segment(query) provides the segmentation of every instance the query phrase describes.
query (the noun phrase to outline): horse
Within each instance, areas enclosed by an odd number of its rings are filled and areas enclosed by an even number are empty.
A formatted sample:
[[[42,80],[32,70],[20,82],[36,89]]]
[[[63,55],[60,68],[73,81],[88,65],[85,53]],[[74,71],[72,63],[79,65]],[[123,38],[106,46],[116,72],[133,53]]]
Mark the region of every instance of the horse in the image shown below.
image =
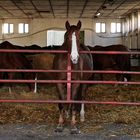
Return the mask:
[[[42,50],[56,50],[60,49],[61,45],[48,45],[50,46],[46,46],[42,47]]]
[[[31,62],[21,53],[13,52],[0,52],[0,69],[33,69]],[[4,42],[0,44],[0,49],[19,49],[19,47],[14,45],[7,41]],[[8,78],[9,79],[14,79],[15,77],[15,72],[0,72],[0,79]],[[35,74],[33,73],[27,73],[21,72],[21,74],[22,78],[27,79],[33,79],[35,78]],[[31,83],[27,83],[28,86],[31,92],[32,91],[34,90],[34,85]],[[12,86],[10,83],[10,87],[12,88]]]
[[[104,70],[109,69],[125,71],[129,71],[131,70],[130,55],[131,54],[92,54],[93,60],[94,60],[93,62],[94,70]],[[104,46],[106,47],[100,46],[98,45],[93,47],[89,46],[87,47],[92,51],[102,51],[106,52],[111,51],[120,51],[129,52],[129,50],[126,46],[119,44],[115,44],[117,45]],[[129,74],[116,74],[116,80],[119,81],[119,80],[124,81],[130,81],[131,79],[131,75]],[[100,79],[103,80],[103,76],[104,75],[100,74]],[[94,78],[94,73],[93,75],[93,80]]]
[[[78,25],[70,25],[70,24],[67,20],[65,24],[66,30],[66,32],[64,36],[64,42],[60,48],[60,50],[65,50],[69,53],[67,55],[66,53],[60,54],[60,53],[55,55],[53,63],[53,69],[56,70],[67,70],[68,65],[68,55],[70,56],[71,70],[79,70],[82,72],[76,72],[72,73],[71,78],[73,80],[87,80],[93,75],[90,73],[84,73],[81,71],[86,70],[91,70],[93,69],[93,65],[92,56],[91,57],[90,51],[85,45],[81,44],[80,43],[80,32],[81,26],[82,24],[80,20],[77,24]],[[62,132],[64,127],[64,112],[67,112],[67,114],[70,110],[71,116],[71,132],[72,134],[76,134],[80,132],[78,128],[77,127],[76,118],[76,114],[79,112],[81,116],[81,121],[84,121],[84,104],[76,104],[72,103],[68,104],[59,103],[58,105],[60,113],[59,117],[59,121],[57,126],[56,128],[56,132]],[[71,85],[71,100],[83,100],[85,96],[86,95],[84,95],[88,87],[87,84],[73,83]],[[57,83],[56,86],[57,86],[58,96],[60,100],[66,100],[66,94],[67,96],[66,89],[66,83]],[[54,73],[54,75],[56,78],[56,80],[66,80],[67,78],[67,73],[62,72],[60,73]],[[87,54],[78,53],[83,50],[87,50],[89,53]],[[80,107],[82,107],[81,112],[80,109],[79,111]]]

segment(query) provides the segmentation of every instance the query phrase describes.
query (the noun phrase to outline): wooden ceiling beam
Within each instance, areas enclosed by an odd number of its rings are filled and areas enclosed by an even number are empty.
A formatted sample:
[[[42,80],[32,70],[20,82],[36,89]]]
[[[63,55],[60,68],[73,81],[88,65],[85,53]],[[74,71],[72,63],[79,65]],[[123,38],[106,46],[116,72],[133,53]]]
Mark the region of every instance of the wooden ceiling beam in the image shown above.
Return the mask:
[[[68,19],[69,15],[69,0],[67,0],[67,15],[66,15]]]
[[[51,10],[52,13],[54,18],[55,18],[55,16],[53,8],[51,1],[52,0],[49,0],[49,2]]]
[[[31,17],[21,8],[20,9],[20,5],[19,7],[18,4],[13,0],[11,0],[16,7],[25,15],[29,18]]]
[[[34,8],[41,18],[42,18],[42,16],[39,11],[35,4],[34,4],[32,0],[30,0],[31,3]]]
[[[79,17],[80,18],[81,18],[87,5],[88,1],[89,0],[85,0],[85,2],[83,6],[83,8]]]
[[[115,11],[128,0],[123,0],[119,5],[110,12],[107,16],[108,17]],[[116,2],[112,3],[115,4],[115,3]]]
[[[140,2],[137,3],[137,4],[130,9],[125,13],[121,16],[125,16],[128,15],[128,14],[133,12],[135,9],[135,7],[140,6]]]
[[[2,6],[0,4],[0,8],[1,8],[11,15],[14,16],[14,14]]]

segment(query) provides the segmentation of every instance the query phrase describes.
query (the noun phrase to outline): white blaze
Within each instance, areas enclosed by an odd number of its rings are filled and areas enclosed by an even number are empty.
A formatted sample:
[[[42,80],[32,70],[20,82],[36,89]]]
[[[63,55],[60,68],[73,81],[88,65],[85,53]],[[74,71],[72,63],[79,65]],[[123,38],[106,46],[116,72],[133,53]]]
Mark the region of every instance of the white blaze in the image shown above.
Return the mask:
[[[73,63],[73,64],[77,64],[79,56],[77,46],[76,40],[75,31],[72,35],[72,47],[70,57],[71,55],[71,59]]]

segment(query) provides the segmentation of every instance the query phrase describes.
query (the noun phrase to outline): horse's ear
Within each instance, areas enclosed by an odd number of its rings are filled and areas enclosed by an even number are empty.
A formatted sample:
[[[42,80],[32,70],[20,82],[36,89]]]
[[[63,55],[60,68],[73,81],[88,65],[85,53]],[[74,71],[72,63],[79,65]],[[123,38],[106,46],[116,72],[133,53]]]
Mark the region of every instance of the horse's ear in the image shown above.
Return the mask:
[[[68,31],[70,29],[70,25],[68,21],[66,21],[65,26]]]
[[[77,24],[78,29],[80,30],[81,26],[81,24],[82,24],[80,20],[79,20]]]

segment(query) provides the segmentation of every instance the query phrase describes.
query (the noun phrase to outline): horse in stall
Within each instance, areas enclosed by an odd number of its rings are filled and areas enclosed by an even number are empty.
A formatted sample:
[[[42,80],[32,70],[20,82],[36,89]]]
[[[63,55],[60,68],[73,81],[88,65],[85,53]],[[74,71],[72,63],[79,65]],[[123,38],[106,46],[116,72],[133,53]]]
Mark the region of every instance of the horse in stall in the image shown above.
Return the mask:
[[[92,54],[93,60],[94,60],[93,62],[94,70],[104,70],[109,69],[125,71],[130,71],[131,69],[130,58],[130,54]],[[118,44],[114,45],[113,45],[102,47],[104,46],[98,46],[98,45],[93,47],[89,46],[87,47],[92,51],[102,51],[106,52],[111,51],[116,51],[129,52],[129,50],[126,46]],[[119,80],[124,81],[130,81],[131,77],[131,75],[129,74],[116,74],[116,80],[119,81]],[[103,79],[103,74],[100,74],[100,77],[102,81]],[[94,79],[94,75],[93,73],[93,78],[91,79]]]
[[[90,73],[84,73],[81,71],[86,70],[92,70],[93,68],[93,63],[91,54],[79,54],[79,51],[86,50],[90,52],[90,50],[85,46],[81,44],[80,43],[80,35],[81,21],[78,22],[77,25],[70,25],[68,21],[65,23],[66,31],[66,32],[64,36],[64,42],[60,48],[60,50],[67,50],[68,54],[64,54],[56,54],[54,58],[53,65],[53,69],[58,70],[67,70],[68,64],[68,56],[69,53],[70,57],[71,69],[74,70],[79,70],[82,72],[76,72],[72,73],[71,78],[73,80],[87,80],[93,75]],[[61,132],[63,131],[64,123],[64,112],[67,114],[70,110],[71,116],[72,114],[71,123],[71,133],[77,134],[79,131],[76,125],[76,115],[79,111],[80,111],[81,119],[81,121],[84,121],[84,104],[75,104],[73,103],[67,104],[60,103],[58,104],[60,113],[59,117],[59,121],[58,125],[56,129],[57,132]],[[87,84],[73,83],[71,85],[71,99],[74,100],[80,100],[84,99],[85,93],[87,89]],[[57,83],[58,96],[60,100],[66,100],[66,83]],[[60,72],[62,73],[55,73],[54,77],[55,76],[57,80],[66,80],[67,78],[67,73]],[[81,111],[79,110],[80,108],[81,106]]]
[[[22,53],[12,52],[0,52],[0,69],[31,69],[33,68],[31,63]],[[7,41],[4,42],[0,44],[0,49],[20,49],[20,47],[18,46],[16,46]],[[9,79],[14,79],[16,74],[14,73],[16,72],[0,72],[0,79],[8,78]],[[27,79],[35,79],[35,74],[33,73],[29,73],[31,72],[27,73],[21,72],[22,76],[22,78]],[[27,83],[28,86],[31,92],[32,91],[34,90],[34,84],[32,83]],[[10,89],[12,88],[12,84],[10,84]],[[11,90],[10,91],[11,93]]]

